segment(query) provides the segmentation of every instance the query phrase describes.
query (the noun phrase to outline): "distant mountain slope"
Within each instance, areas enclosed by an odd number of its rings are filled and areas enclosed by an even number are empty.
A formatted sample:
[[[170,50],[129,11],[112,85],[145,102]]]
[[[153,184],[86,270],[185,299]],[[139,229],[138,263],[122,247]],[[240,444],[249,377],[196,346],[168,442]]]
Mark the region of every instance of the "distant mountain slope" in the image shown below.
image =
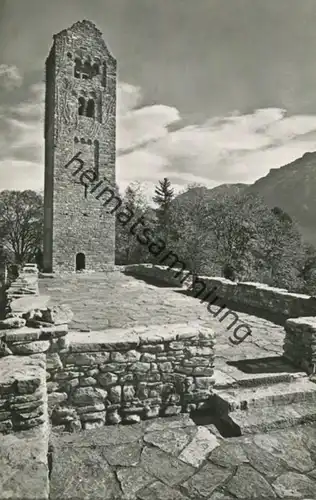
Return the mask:
[[[304,239],[316,245],[316,152],[305,154],[291,163],[279,168],[274,168],[264,177],[259,179],[252,185],[248,187],[247,191],[259,193],[270,207],[278,206],[286,212],[297,221]]]
[[[192,188],[184,193],[179,194],[176,199],[183,201],[189,197],[203,195],[212,199],[221,198],[225,194],[232,195],[245,191],[250,185],[239,183],[235,184],[223,184],[211,189],[202,186],[200,187],[196,187]]]
[[[211,189],[199,187],[191,189],[190,191],[179,195],[178,198],[183,199],[188,196],[198,195],[199,190],[208,196],[212,199],[223,196],[223,194],[229,194],[233,195],[239,192],[256,192],[263,197],[268,206],[273,207],[278,206],[290,215],[299,225],[301,233],[305,240],[316,246],[316,152],[305,154],[291,163],[278,168],[273,168],[265,177],[261,178],[251,185],[243,184],[223,184]]]

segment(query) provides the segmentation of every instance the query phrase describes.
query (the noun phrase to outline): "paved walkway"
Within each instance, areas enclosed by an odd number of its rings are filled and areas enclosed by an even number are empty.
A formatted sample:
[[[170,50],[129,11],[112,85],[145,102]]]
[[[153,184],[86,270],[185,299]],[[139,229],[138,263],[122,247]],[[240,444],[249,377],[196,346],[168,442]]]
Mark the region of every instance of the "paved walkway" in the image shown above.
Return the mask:
[[[315,499],[316,489],[316,426],[302,426],[291,430],[277,431],[245,437],[224,439],[215,435],[212,428],[196,426],[187,415],[165,419],[161,418],[129,426],[104,427],[93,431],[86,431],[79,434],[53,434],[52,439],[54,448],[52,466],[50,500],[86,499],[91,500],[214,500],[293,498]]]
[[[40,279],[40,294],[51,296],[50,305],[66,303],[72,308],[75,316],[70,328],[74,330],[96,331],[111,328],[126,328],[138,325],[181,323],[201,320],[207,322],[216,333],[216,378],[222,386],[247,377],[247,375],[233,366],[227,365],[227,361],[231,361],[281,356],[283,349],[284,331],[283,327],[261,318],[238,312],[239,321],[235,326],[245,323],[252,329],[252,335],[239,345],[233,345],[229,339],[234,328],[227,330],[232,321],[233,317],[227,317],[222,322],[217,319],[223,317],[224,311],[217,318],[208,312],[206,304],[175,289],[150,285],[143,281],[117,272],[108,273],[73,274],[62,277]],[[216,312],[219,308],[214,305],[212,309]],[[284,367],[285,372],[292,369],[288,367]],[[278,367],[276,371],[282,371],[282,367]],[[275,372],[275,367],[270,371]]]

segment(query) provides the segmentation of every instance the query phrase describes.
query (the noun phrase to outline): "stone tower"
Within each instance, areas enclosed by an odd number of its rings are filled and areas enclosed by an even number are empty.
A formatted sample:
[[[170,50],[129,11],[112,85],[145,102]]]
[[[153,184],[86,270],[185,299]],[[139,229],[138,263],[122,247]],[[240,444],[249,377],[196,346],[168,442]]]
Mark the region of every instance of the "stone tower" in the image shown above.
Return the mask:
[[[116,62],[104,43],[101,33],[91,21],[81,21],[53,36],[54,42],[46,62],[45,135],[45,182],[44,205],[44,268],[46,272],[71,271],[83,269],[102,271],[113,267],[115,255],[115,213],[109,213],[99,200],[79,180],[80,176],[71,174],[80,166],[78,159],[72,162],[72,169],[65,167],[77,153],[84,164],[84,170],[95,171],[95,183],[105,178],[108,185],[115,186],[116,124]]]

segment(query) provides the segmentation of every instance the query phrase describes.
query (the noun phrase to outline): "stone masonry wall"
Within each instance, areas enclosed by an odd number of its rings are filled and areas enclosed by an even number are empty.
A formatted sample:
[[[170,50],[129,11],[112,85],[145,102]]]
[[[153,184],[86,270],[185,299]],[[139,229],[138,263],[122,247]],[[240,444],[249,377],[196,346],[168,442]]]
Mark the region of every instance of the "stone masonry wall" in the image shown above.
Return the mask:
[[[189,289],[193,295],[203,301],[213,301],[216,297],[231,304],[254,308],[265,313],[278,314],[288,318],[293,318],[301,316],[316,316],[316,297],[301,294],[291,293],[284,289],[275,288],[261,283],[243,282],[233,282],[224,278],[202,276],[197,279],[194,286],[191,285],[192,279],[184,280],[186,272],[176,278],[177,270],[168,268],[168,266],[157,266],[150,264],[140,264],[136,265],[125,266],[125,273],[133,276],[137,278],[147,278],[159,281],[166,284],[166,286],[183,286]]]
[[[284,344],[284,356],[308,373],[314,375],[316,372],[316,317],[302,317],[300,318],[288,319],[285,324],[285,332],[286,332]]]
[[[179,278],[175,277],[176,271],[175,269],[171,270],[166,266],[161,266],[150,264],[136,264],[134,265],[128,265],[124,266],[124,270],[125,274],[133,276],[141,279],[143,278],[152,279],[158,282],[163,283],[167,286],[174,287],[182,287],[181,276]]]
[[[99,332],[87,335],[77,334],[70,334],[70,347],[57,353],[48,353],[47,358],[48,384],[47,382],[49,407],[53,425],[64,425],[68,428],[89,428],[109,424],[136,422],[141,419],[152,418],[161,415],[167,416],[202,408],[207,404],[212,394],[214,357],[214,333],[200,324],[151,327],[135,330]]]

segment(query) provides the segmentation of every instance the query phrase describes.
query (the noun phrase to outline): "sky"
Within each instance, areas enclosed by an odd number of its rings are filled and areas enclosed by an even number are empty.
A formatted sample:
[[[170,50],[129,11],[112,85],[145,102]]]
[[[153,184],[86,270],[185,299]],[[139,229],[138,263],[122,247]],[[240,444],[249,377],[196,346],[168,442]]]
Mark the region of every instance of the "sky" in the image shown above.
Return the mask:
[[[44,66],[54,35],[79,20],[90,19],[102,31],[106,44],[118,61],[117,154],[117,182],[122,189],[135,180],[143,184],[146,196],[151,196],[158,181],[168,176],[177,192],[195,182],[211,187],[224,183],[251,183],[268,173],[271,168],[277,168],[316,148],[316,0],[88,0],[0,0],[0,189],[43,189],[44,179]]]

